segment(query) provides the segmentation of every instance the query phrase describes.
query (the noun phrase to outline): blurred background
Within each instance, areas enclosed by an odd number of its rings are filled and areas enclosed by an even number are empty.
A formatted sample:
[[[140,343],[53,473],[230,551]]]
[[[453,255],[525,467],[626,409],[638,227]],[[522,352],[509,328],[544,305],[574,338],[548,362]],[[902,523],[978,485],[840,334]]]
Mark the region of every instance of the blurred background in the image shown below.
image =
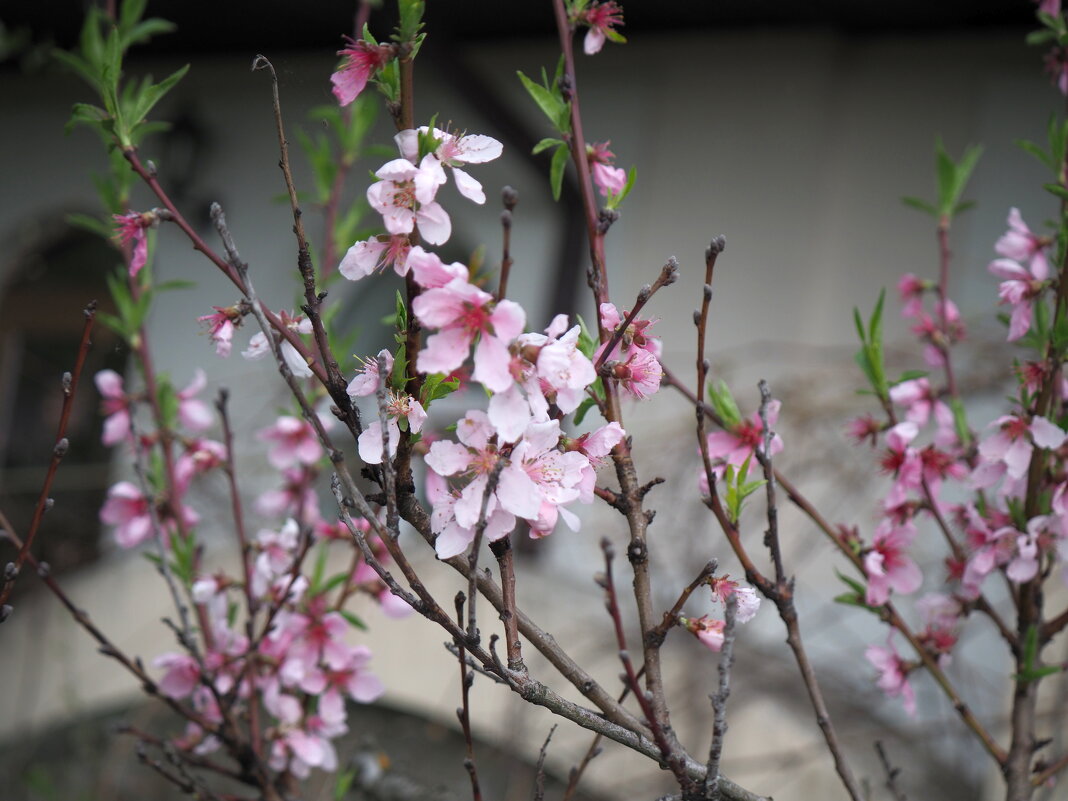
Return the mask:
[[[1013,205],[1036,230],[1055,210],[1042,167],[1013,143],[1022,138],[1045,144],[1045,121],[1064,102],[1043,72],[1042,50],[1025,46],[1035,7],[1025,0],[774,3],[749,0],[670,3],[632,0],[623,4],[628,42],[578,60],[578,83],[589,141],[610,141],[618,167],[637,166],[637,182],[606,242],[614,302],[625,308],[671,255],[679,259],[683,277],[647,307],[664,342],[665,365],[681,376],[692,376],[704,249],[716,234],[728,240],[716,272],[708,355],[747,413],[755,409],[759,377],[783,400],[781,464],[831,520],[870,529],[885,481],[843,435],[844,423],[869,407],[857,395],[852,307],[869,312],[882,288],[888,287],[887,350],[895,370],[924,367],[897,308],[893,286],[904,271],[935,277],[939,260],[933,220],[901,204],[902,195],[933,199],[935,139],[956,159],[969,144],[985,148],[966,196],[978,202],[953,228],[950,291],[970,329],[959,356],[975,426],[991,420],[1008,376],[1004,331],[993,317],[997,283],[985,270]],[[72,103],[91,100],[88,89],[49,59],[50,48],[74,45],[85,3],[48,1],[0,6],[0,380],[0,506],[17,527],[27,524],[51,446],[60,401],[59,375],[71,366],[86,301],[106,298],[105,276],[116,266],[116,250],[67,223],[69,213],[98,213],[90,174],[108,168],[100,142],[85,129],[63,135]],[[355,13],[352,2],[150,2],[148,13],[176,22],[179,30],[133,51],[128,72],[161,77],[190,61],[193,69],[153,115],[173,125],[142,146],[177,204],[211,242],[208,203],[220,202],[262,297],[274,309],[293,308],[297,289],[291,212],[283,201],[268,77],[248,70],[255,54],[266,54],[277,68],[287,127],[317,133],[310,109],[334,102],[328,79]],[[559,54],[548,1],[429,0],[426,42],[416,65],[416,119],[501,139],[505,156],[471,171],[486,187],[488,204],[474,207],[447,186],[439,197],[453,217],[454,235],[440,253],[447,260],[499,262],[499,191],[506,183],[518,189],[510,294],[525,306],[532,331],[562,310],[594,320],[584,281],[588,258],[572,175],[554,204],[548,186],[548,157],[529,154],[549,129],[515,77],[553,69]],[[123,781],[155,781],[133,761],[130,741],[104,739],[105,717],[146,714],[134,686],[29,578],[22,578],[0,652],[0,739],[14,757],[0,764],[0,785],[15,798],[118,798]],[[876,690],[863,648],[886,637],[865,612],[833,604],[839,562],[811,525],[784,509],[783,529],[790,569],[797,573],[802,620],[849,754],[874,788],[884,782],[872,746],[881,737],[917,797],[977,799],[997,796],[1000,784],[933,685],[918,677],[919,723]],[[139,555],[118,551],[96,519],[106,488],[124,473],[100,444],[97,399],[87,380],[39,546],[77,601],[125,648],[148,659],[174,646],[158,619],[167,613],[166,591]],[[742,631],[724,771],[747,788],[782,798],[832,798],[840,793],[772,609]],[[161,296],[150,322],[157,363],[181,387],[204,365],[211,391],[230,387],[240,433],[238,459],[247,466],[263,455],[254,435],[286,400],[267,362],[217,359],[195,318],[238,299],[233,288],[170,227],[159,234],[155,266],[158,279],[192,279],[197,288]],[[660,603],[665,609],[709,557],[737,577],[741,573],[697,499],[693,413],[683,398],[666,391],[624,411],[641,477],[669,479],[648,498],[659,513],[651,532]],[[589,509],[580,535],[563,531],[522,551],[520,601],[611,688],[619,667],[593,574],[600,570],[599,537],[622,534],[614,511]],[[422,748],[416,738],[388,741],[408,715],[439,734],[455,728],[456,670],[436,630],[423,620],[384,621],[369,610],[376,670],[388,686],[381,713],[362,733],[399,765]],[[716,659],[679,633],[666,649],[680,734],[697,755],[707,750]],[[478,686],[475,732],[518,759],[533,759],[553,721],[495,688]],[[997,731],[1008,707],[996,680],[1008,664],[982,622],[974,622],[952,670],[979,715]],[[392,273],[330,290],[359,354],[375,353],[385,340],[377,325],[398,286]],[[586,788],[603,799],[652,798],[672,788],[656,767],[610,744],[588,770]],[[213,559],[232,562],[221,483],[201,489]],[[547,763],[561,776],[582,757],[590,738],[565,724],[555,734]],[[124,371],[127,353],[100,325],[87,375],[105,367]],[[359,162],[351,175],[349,201],[361,203],[369,174],[391,156],[378,154]],[[505,768],[498,798],[527,798],[531,784]],[[918,546],[931,565],[925,590],[938,585],[940,553],[935,542]],[[444,598],[456,590],[426,553],[421,563]],[[452,781],[416,760],[410,771],[429,788]],[[381,39],[393,25],[391,7],[371,13],[370,29]],[[73,790],[62,782],[75,758],[89,766]],[[382,113],[373,140],[391,146],[390,121]],[[308,187],[311,175],[295,145],[298,183]],[[249,491],[273,480],[265,467],[248,478]],[[150,208],[156,201],[138,187],[131,206]],[[746,524],[755,548],[764,525],[756,516]],[[307,220],[321,239],[321,214],[306,206]],[[465,797],[462,768],[456,759],[455,797]],[[235,352],[247,346],[248,326],[235,337]]]

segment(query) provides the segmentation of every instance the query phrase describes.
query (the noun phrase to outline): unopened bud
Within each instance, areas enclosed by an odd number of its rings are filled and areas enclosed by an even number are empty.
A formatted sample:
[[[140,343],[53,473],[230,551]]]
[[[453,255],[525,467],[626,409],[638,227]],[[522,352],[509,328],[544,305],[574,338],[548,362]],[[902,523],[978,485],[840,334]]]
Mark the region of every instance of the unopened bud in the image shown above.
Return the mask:
[[[698,310],[693,310],[693,321],[696,326],[699,326],[701,323],[701,312]]]
[[[45,500],[44,511],[49,513],[54,506],[55,502],[53,498],[49,498]]]
[[[725,248],[725,237],[722,235],[718,235],[711,241],[710,245],[706,251],[706,258],[710,258],[719,254],[722,253]]]
[[[65,456],[69,449],[69,440],[64,437],[59,440],[54,447],[53,454],[56,458],[61,458]]]
[[[512,224],[512,216],[511,211],[506,209],[506,210],[502,212],[500,216],[500,220],[502,227],[506,229],[510,229]]]
[[[711,284],[703,284],[703,296],[706,302],[712,299],[712,289]]]
[[[13,608],[10,604],[3,604],[0,608],[0,623],[2,623],[12,614]]]
[[[648,300],[652,293],[652,287],[648,284],[644,284],[640,289],[637,296],[639,301],[643,303]]]
[[[72,383],[72,376],[69,371],[65,371],[62,376],[61,381],[62,388],[65,395],[69,395]]]
[[[502,203],[505,209],[509,211],[513,211],[518,201],[518,192],[513,187],[505,185],[502,190]]]
[[[37,571],[39,576],[43,578],[48,577],[50,573],[51,568],[49,563],[44,561],[38,562]]]
[[[679,265],[676,258],[672,255],[662,269],[660,280],[662,285],[667,286],[676,282],[679,276]]]
[[[4,568],[3,575],[5,581],[12,581],[18,574],[18,566],[13,562],[8,562]]]

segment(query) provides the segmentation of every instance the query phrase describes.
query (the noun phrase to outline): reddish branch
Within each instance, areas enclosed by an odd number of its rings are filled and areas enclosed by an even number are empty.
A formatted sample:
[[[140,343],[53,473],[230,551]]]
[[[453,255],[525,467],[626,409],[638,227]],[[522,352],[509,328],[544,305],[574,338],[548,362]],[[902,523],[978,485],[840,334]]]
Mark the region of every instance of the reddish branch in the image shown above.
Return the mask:
[[[16,577],[26,561],[30,558],[30,550],[36,537],[45,513],[51,506],[50,492],[59,465],[69,448],[66,434],[80,377],[91,344],[90,337],[95,319],[96,301],[91,301],[83,311],[85,320],[75,363],[73,370],[62,377],[63,400],[56,438],[48,468],[34,510],[25,540],[20,546],[15,560],[5,567],[0,590],[0,611],[11,595]],[[0,612],[0,623],[6,619],[8,610]]]

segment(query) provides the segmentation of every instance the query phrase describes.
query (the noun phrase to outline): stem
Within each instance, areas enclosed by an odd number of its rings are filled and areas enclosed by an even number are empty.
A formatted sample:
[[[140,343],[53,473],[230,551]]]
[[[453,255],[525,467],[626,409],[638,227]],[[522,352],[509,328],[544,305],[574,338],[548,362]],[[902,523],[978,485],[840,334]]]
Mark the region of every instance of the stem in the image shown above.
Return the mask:
[[[9,598],[19,571],[30,556],[30,551],[45,513],[50,506],[49,497],[52,485],[60,463],[67,452],[69,445],[66,434],[80,377],[91,345],[90,336],[95,320],[96,301],[91,301],[83,311],[85,320],[73,371],[62,376],[63,401],[54,446],[49,464],[25,539],[18,551],[12,567],[6,567],[0,594],[0,606],[4,605]],[[0,611],[0,623],[7,615]]]

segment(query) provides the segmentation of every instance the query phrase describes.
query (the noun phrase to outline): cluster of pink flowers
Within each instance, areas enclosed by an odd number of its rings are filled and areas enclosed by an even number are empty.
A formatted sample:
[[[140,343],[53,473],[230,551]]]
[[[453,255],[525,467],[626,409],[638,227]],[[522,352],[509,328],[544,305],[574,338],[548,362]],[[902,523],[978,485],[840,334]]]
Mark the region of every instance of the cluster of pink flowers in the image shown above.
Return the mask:
[[[618,381],[623,389],[636,398],[645,399],[658,391],[663,374],[660,361],[662,347],[659,338],[650,335],[648,329],[657,321],[649,319],[634,318],[628,325],[622,337],[610,352],[605,353],[608,343],[601,345],[595,353],[595,361],[604,362],[612,378]],[[601,303],[599,310],[601,324],[604,330],[615,333],[626,319],[612,303]]]
[[[925,578],[908,551],[917,536],[917,518],[925,513],[940,526],[949,526],[960,547],[947,561],[949,593],[927,595],[915,605],[926,623],[917,640],[942,663],[948,662],[965,618],[981,595],[986,578],[999,570],[1010,583],[1019,586],[1038,577],[1041,566],[1068,557],[1068,484],[1060,470],[1034,470],[1035,465],[1046,466],[1054,453],[1060,457],[1068,435],[1054,420],[1027,410],[1053,372],[1051,364],[1029,361],[1018,365],[1019,408],[992,421],[970,449],[962,446],[958,421],[944,395],[927,377],[911,378],[889,388],[890,402],[904,410],[903,420],[882,425],[869,416],[853,422],[849,432],[858,441],[885,439],[878,461],[893,481],[882,505],[882,519],[868,545],[857,543],[867,581],[864,603],[874,607],[888,603],[893,593],[907,595],[920,589]],[[994,245],[999,258],[990,263],[989,271],[1004,279],[999,288],[1000,301],[1011,306],[1008,340],[1019,340],[1031,329],[1034,305],[1051,283],[1048,261],[1049,240],[1032,233],[1015,208],[1009,212],[1008,230]],[[948,343],[942,333],[941,307],[936,303],[936,322],[923,311],[923,295],[934,290],[933,284],[908,273],[898,284],[905,316],[920,321],[913,330],[927,343],[927,362],[941,367],[963,327],[952,300],[943,301],[951,336]],[[867,658],[879,671],[879,685],[890,697],[900,697],[911,714],[915,709],[915,695],[906,677],[919,663],[907,662],[891,645],[868,647]],[[1024,501],[1036,476],[1046,485],[1037,514],[1023,519]],[[949,504],[943,497],[943,483],[948,480],[958,484],[956,492],[977,492],[976,500]],[[1068,394],[1061,377],[1053,387],[1054,408],[1059,408]],[[934,423],[929,445],[917,446],[922,429]]]
[[[1009,326],[1008,341],[1014,341],[1024,336],[1031,328],[1033,303],[1050,284],[1050,273],[1046,252],[1050,244],[1050,240],[1035,235],[1023,221],[1018,209],[1011,208],[1008,219],[1009,229],[996,243],[995,250],[1002,257],[991,262],[988,268],[991,273],[1005,280],[1000,284],[999,295],[1002,303],[1009,304],[1012,309]]]

